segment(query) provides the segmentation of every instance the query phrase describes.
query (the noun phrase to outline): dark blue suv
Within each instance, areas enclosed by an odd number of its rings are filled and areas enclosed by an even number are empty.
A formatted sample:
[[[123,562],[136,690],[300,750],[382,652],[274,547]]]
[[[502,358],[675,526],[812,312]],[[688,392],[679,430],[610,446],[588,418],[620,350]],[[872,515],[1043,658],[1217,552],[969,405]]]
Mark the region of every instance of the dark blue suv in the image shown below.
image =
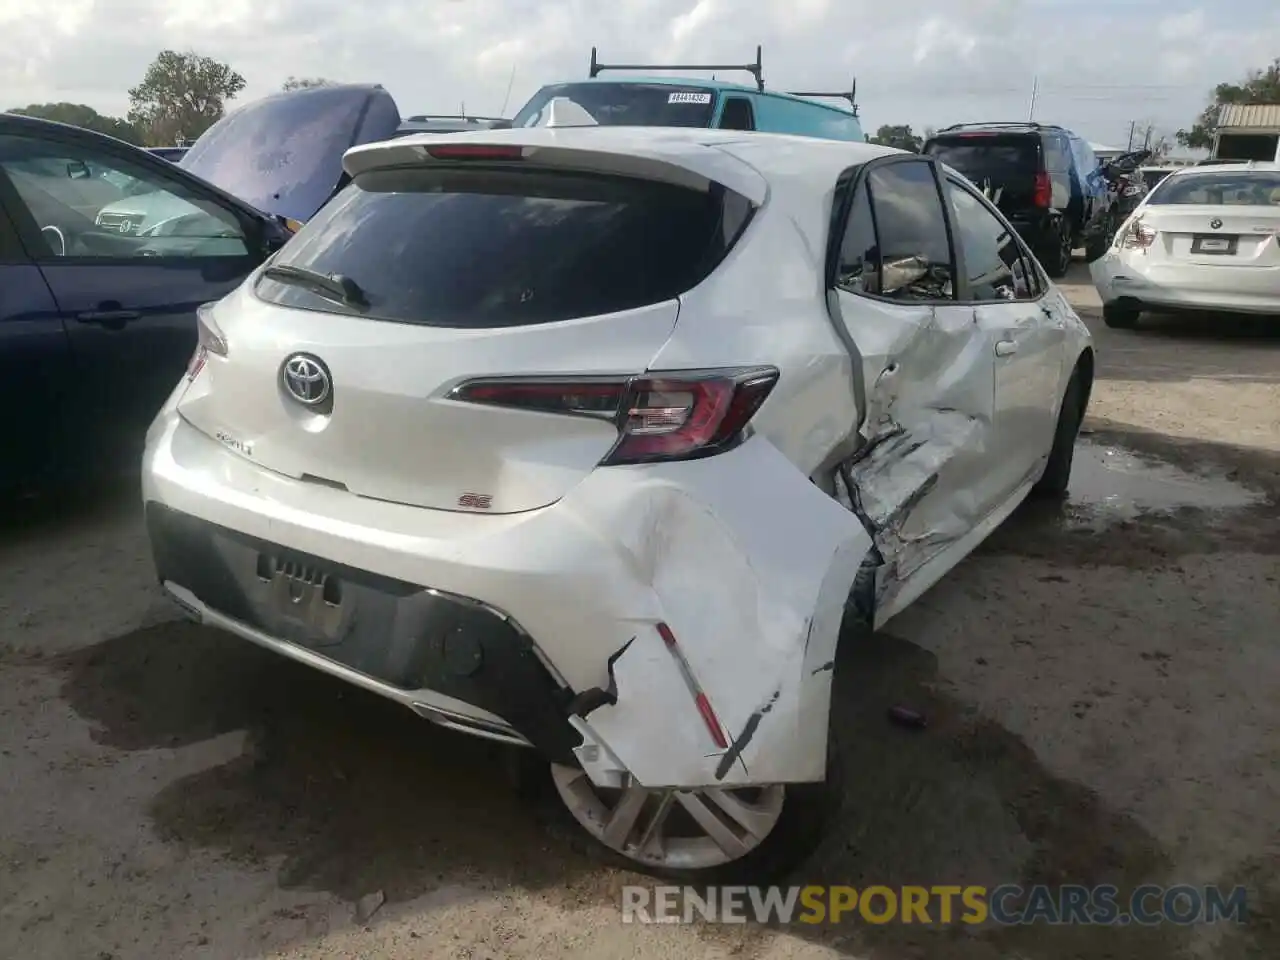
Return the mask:
[[[6,425],[0,468],[0,490],[97,475],[137,463],[149,421],[181,377],[196,344],[195,311],[200,304],[225,296],[290,236],[290,220],[308,220],[344,183],[340,157],[352,145],[392,137],[401,122],[395,103],[380,86],[349,85],[275,95],[239,108],[207,131],[178,164],[101,134],[46,121],[0,113],[0,402]]]

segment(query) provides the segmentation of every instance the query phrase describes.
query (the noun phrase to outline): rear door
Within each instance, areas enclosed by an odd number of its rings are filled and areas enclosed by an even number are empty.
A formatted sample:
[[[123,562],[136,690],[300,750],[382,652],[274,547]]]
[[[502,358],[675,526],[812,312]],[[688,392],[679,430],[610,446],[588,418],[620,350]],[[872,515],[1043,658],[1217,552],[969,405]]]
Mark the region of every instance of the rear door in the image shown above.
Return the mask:
[[[238,211],[199,191],[175,167],[104,139],[26,133],[0,136],[0,174],[11,187],[19,229],[55,302],[74,357],[73,391],[64,402],[75,411],[78,445],[100,462],[132,462],[139,453],[147,424],[181,376],[195,347],[195,308],[225,295],[262,259],[261,239]],[[93,170],[99,185],[97,210],[84,207],[83,170]],[[70,171],[60,176],[31,177],[26,169],[38,158],[51,170]]]
[[[852,469],[863,512],[874,527],[889,580],[880,609],[887,616],[909,580],[943,550],[965,537],[1007,494],[990,459],[995,408],[995,357],[993,332],[975,321],[973,305],[956,300],[955,266],[944,210],[932,162],[895,158],[868,164],[855,180],[841,217],[834,279],[835,319],[854,357],[864,448]]]
[[[972,132],[951,134],[935,138],[926,145],[926,153],[961,173],[970,180],[1006,215],[1015,216],[1034,207],[1035,180],[1041,161],[1038,137],[1033,134],[1013,133]]]
[[[973,306],[976,323],[991,336],[995,368],[995,410],[988,453],[993,489],[1011,494],[1038,474],[1050,449],[1054,432],[1066,330],[1064,321],[1044,301],[1045,287],[1037,269],[1012,230],[969,188],[948,176],[946,184],[963,272],[962,298]]]
[[[547,411],[561,395],[554,386],[520,384],[523,410],[474,397],[463,403],[450,392],[474,378],[615,378],[642,374],[670,336],[679,310],[679,297],[716,266],[738,234],[726,228],[726,205],[737,196],[719,185],[700,188],[637,178],[487,161],[482,151],[478,159],[365,171],[296,236],[272,265],[347,278],[350,297],[286,277],[264,275],[209,313],[227,345],[226,357],[212,357],[178,406],[185,420],[266,468],[385,500],[439,509],[484,509],[492,513],[527,511],[556,501],[596,467],[619,438],[604,384],[599,403],[584,399],[573,415]],[[624,157],[629,169],[643,166],[638,157]]]
[[[0,176],[0,409],[5,410],[3,454],[0,458],[0,490],[7,494],[16,483],[33,480],[56,464],[60,453],[60,429],[68,412],[63,405],[70,385],[71,349],[54,301],[37,265],[28,257],[8,211],[13,209],[16,198]]]

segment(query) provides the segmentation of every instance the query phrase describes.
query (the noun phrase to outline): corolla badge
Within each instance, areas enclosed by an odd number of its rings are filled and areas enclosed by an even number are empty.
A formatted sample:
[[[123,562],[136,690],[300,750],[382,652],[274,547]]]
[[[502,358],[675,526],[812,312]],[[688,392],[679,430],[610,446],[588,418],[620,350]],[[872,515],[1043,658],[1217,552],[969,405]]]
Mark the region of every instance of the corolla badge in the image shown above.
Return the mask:
[[[324,363],[317,357],[302,352],[288,356],[282,367],[282,382],[289,395],[298,402],[309,407],[318,407],[329,401],[332,395],[332,383],[330,374]]]
[[[1223,221],[1219,218],[1213,218],[1209,224],[1212,229],[1220,229],[1223,225]]]

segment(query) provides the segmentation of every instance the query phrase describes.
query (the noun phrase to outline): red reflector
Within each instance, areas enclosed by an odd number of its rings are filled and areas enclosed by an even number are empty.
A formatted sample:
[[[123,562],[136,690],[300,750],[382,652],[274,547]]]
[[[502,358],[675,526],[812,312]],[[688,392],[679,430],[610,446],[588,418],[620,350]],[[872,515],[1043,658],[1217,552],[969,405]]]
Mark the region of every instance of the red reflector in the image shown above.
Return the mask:
[[[721,749],[727,749],[729,745],[722,728],[705,694],[699,692],[695,699],[697,708],[715,743]]]
[[[521,160],[524,156],[524,147],[517,145],[467,144],[444,144],[437,146],[431,146],[426,149],[427,154],[436,160]]]
[[[679,647],[674,633],[665,622],[657,622],[656,629],[665,645],[675,658],[687,688],[694,698],[695,706],[717,747],[727,749],[729,745],[722,727],[707,697],[702,691],[696,680],[688,663]]]

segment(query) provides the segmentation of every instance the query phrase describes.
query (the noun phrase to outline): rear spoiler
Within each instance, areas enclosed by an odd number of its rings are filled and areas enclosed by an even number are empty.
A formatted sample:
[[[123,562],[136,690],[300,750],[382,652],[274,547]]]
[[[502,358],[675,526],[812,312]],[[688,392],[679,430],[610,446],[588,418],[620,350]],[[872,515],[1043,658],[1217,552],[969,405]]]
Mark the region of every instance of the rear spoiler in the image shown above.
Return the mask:
[[[367,171],[397,167],[463,163],[494,164],[509,168],[522,163],[541,168],[556,168],[646,179],[705,191],[710,183],[719,183],[757,205],[764,203],[768,186],[761,174],[752,167],[715,149],[691,149],[682,140],[670,145],[657,137],[649,142],[642,139],[588,136],[566,144],[562,128],[525,128],[519,131],[502,131],[426,134],[361,145],[348,149],[343,158],[344,171],[352,179]]]

